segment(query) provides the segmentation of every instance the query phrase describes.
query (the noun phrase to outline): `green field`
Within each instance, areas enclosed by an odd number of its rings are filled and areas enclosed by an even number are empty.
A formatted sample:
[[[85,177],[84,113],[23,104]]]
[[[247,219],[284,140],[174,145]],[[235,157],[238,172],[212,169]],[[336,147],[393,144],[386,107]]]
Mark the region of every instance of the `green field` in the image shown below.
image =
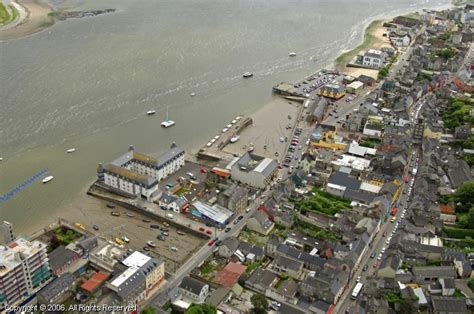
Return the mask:
[[[11,5],[9,6],[10,10],[6,10],[8,9],[1,3],[0,4],[0,25],[5,25],[13,21],[17,18],[18,14],[18,13],[17,9],[13,6]]]
[[[315,194],[306,200],[296,201],[295,203],[303,215],[308,211],[315,211],[323,213],[332,216],[337,213],[346,209],[350,208],[350,201],[346,199],[332,195],[316,188],[311,191]]]
[[[356,47],[344,53],[337,57],[335,61],[336,65],[341,65],[343,66],[350,62],[359,52],[369,49],[378,40],[373,34],[377,28],[381,26],[384,22],[381,20],[375,20],[365,29],[364,39],[362,43]]]

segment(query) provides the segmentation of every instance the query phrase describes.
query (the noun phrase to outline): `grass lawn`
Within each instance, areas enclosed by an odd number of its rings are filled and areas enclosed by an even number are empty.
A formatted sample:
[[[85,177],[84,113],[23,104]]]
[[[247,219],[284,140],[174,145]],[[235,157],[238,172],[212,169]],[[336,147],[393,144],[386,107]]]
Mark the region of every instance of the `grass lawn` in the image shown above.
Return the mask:
[[[5,25],[15,20],[19,13],[15,7],[11,5],[9,7],[11,11],[11,15],[10,12],[3,4],[4,3],[0,3],[0,25]]]
[[[79,238],[81,237],[81,235],[73,230],[62,227],[55,229],[53,232],[57,239],[65,245],[67,245]]]
[[[381,143],[381,140],[377,138],[368,138],[363,140],[358,144],[361,146],[372,148],[374,148],[377,144]]]
[[[177,192],[176,190],[175,195],[180,196],[181,196],[185,193],[189,191],[190,190],[184,187],[180,188]]]
[[[336,239],[338,238],[337,234],[333,232],[324,230],[314,225],[296,218],[293,227],[293,229],[297,230],[307,235],[315,238]]]
[[[370,48],[374,43],[379,40],[373,34],[384,22],[381,20],[376,20],[371,23],[365,30],[364,39],[362,43],[353,49],[342,54],[335,60],[336,65],[344,66],[348,63],[358,54],[362,51]]]
[[[241,232],[238,238],[241,240],[248,242],[248,243],[264,247],[267,241],[268,241],[268,237],[262,236],[257,233],[251,231],[246,228],[244,228]]]
[[[303,215],[306,211],[315,211],[323,213],[332,216],[337,213],[350,208],[350,201],[346,199],[332,195],[324,191],[315,188],[313,191],[314,195],[307,200],[296,201],[295,203]]]

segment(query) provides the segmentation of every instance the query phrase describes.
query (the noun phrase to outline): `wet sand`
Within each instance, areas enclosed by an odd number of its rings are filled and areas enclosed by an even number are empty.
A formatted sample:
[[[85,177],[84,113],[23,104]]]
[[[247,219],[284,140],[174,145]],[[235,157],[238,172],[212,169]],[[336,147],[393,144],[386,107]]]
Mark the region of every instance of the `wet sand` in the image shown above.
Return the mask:
[[[281,142],[280,138],[290,137],[302,104],[288,100],[275,96],[273,100],[267,104],[251,116],[253,120],[253,124],[242,131],[239,141],[233,144],[227,145],[223,150],[230,153],[240,155],[246,152],[251,142],[254,146],[253,153],[263,156],[280,160],[282,158],[285,147],[290,142]],[[291,129],[286,128],[291,125]],[[278,156],[274,155],[278,152]],[[288,116],[292,117],[289,120]]]
[[[17,0],[18,4],[19,4],[26,10],[26,15],[23,20],[13,27],[7,28],[0,31],[0,40],[19,38],[25,36],[38,32],[54,24],[54,17],[47,15],[53,10],[50,6],[38,0]]]

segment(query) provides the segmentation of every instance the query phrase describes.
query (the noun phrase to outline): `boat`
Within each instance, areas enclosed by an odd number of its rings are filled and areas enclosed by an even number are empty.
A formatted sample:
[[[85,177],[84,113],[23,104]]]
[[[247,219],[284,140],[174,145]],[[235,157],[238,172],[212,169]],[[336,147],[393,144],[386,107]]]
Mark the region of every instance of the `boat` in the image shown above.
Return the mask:
[[[99,229],[98,225],[94,224],[93,223],[92,228],[97,231],[99,230]]]
[[[152,241],[147,241],[147,245],[154,248],[155,246],[156,248],[156,244]]]
[[[116,211],[112,211],[111,214],[113,216],[119,217],[120,215],[120,213]]]
[[[126,216],[131,218],[135,216],[135,215],[127,212],[126,215]]]
[[[238,135],[234,135],[236,136],[231,137],[230,142],[233,143],[237,142],[240,138],[240,136]]]
[[[169,119],[168,114],[168,108],[167,106],[166,119],[166,120],[161,123],[161,126],[167,128],[172,126],[176,123],[175,122]]]
[[[191,93],[190,96],[193,97],[197,94],[194,93]]]
[[[106,205],[107,207],[112,209],[115,208],[115,205],[111,203],[107,203]]]
[[[253,74],[249,72],[245,72],[243,75],[244,78],[249,78],[253,76]]]
[[[157,112],[154,110],[150,110],[145,113],[148,115],[153,115]]]
[[[42,181],[43,183],[47,183],[53,179],[55,177],[51,176],[49,176],[45,177]]]
[[[289,55],[291,57],[295,57],[296,55],[296,53],[294,52],[290,52]]]
[[[252,152],[254,150],[254,146],[251,142],[250,144],[247,150],[249,151],[247,152]]]
[[[68,153],[72,153],[76,151],[76,149],[75,148],[71,148],[66,151]]]

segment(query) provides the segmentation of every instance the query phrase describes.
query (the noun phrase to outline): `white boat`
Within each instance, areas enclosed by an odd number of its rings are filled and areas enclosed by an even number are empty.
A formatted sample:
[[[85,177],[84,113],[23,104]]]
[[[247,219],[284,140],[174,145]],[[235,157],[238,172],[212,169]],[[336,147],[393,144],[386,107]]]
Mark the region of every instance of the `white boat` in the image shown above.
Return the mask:
[[[72,153],[76,151],[76,149],[75,148],[71,148],[66,151],[68,153]]]
[[[251,142],[250,144],[247,150],[249,151],[247,152],[252,152],[254,150],[254,146]]]
[[[240,136],[238,135],[234,135],[236,136],[231,137],[230,142],[232,143],[236,143],[240,138]]]
[[[254,75],[250,72],[245,72],[243,75],[244,78],[249,78],[253,76]]]
[[[228,128],[224,128],[222,131],[222,133],[224,133],[228,131]]]
[[[145,113],[148,115],[153,115],[157,112],[154,110],[150,110]]]
[[[290,52],[289,55],[291,57],[295,57],[296,55],[296,53],[294,52]]]
[[[3,161],[3,159],[4,158],[0,157],[0,161]]]
[[[191,93],[190,96],[193,97],[197,94],[194,93]]]
[[[156,248],[156,244],[152,241],[147,241],[147,245],[154,248],[155,246]]]
[[[43,183],[47,183],[53,179],[55,177],[51,176],[49,176],[45,177],[42,181]]]
[[[166,119],[166,120],[161,123],[161,126],[167,128],[172,126],[176,123],[174,121],[169,119],[168,114],[168,108],[167,106]]]

